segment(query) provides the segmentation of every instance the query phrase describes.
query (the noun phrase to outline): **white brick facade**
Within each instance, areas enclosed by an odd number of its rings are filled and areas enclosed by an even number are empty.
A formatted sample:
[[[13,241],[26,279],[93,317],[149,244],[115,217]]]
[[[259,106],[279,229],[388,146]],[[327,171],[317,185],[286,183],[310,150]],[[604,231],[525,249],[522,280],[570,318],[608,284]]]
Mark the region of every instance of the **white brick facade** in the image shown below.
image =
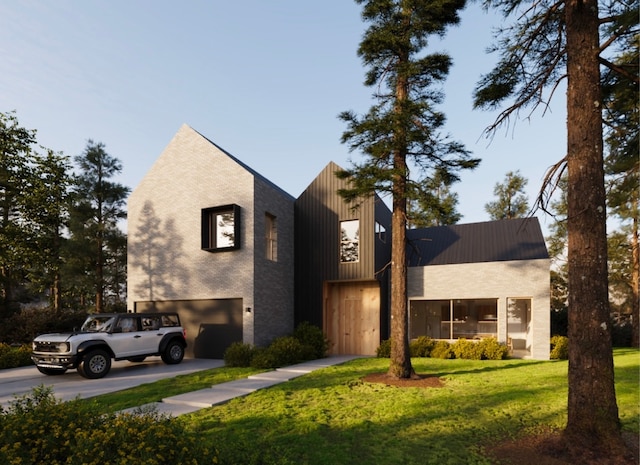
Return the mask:
[[[531,358],[544,360],[549,359],[550,315],[550,296],[549,279],[550,259],[540,259],[536,260],[506,261],[444,265],[434,265],[422,267],[409,267],[407,276],[409,300],[487,299],[498,299],[498,340],[505,342],[507,338],[507,298],[530,298],[532,303],[530,325],[527,337],[527,347],[530,351]]]
[[[262,181],[257,175],[188,126],[184,124],[128,199],[128,308],[133,310],[135,301],[156,301],[214,299],[242,299],[243,308],[252,310],[243,312],[243,341],[250,343],[265,342],[292,329],[293,319],[293,199],[282,191]],[[201,209],[236,203],[240,207],[241,245],[238,250],[213,253],[201,250]],[[263,218],[266,210],[277,216],[279,224],[290,231],[281,233],[279,260],[265,273]],[[256,338],[254,325],[261,325],[266,331]]]

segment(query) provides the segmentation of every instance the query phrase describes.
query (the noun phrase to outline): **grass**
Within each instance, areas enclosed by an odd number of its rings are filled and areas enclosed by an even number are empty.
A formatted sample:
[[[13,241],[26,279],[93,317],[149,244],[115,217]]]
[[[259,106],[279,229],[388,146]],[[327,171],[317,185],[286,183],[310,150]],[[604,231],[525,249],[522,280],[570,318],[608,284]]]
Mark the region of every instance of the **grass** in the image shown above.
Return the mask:
[[[251,368],[221,368],[206,370],[194,373],[161,380],[156,382],[145,384],[132,388],[98,396],[79,401],[92,404],[97,414],[109,413],[160,401],[164,398],[188,392],[211,387],[212,385],[247,377],[247,376],[265,371]]]
[[[519,360],[491,361],[447,360],[416,358],[412,362],[416,372],[440,377],[446,382],[443,388],[398,388],[364,382],[361,378],[369,373],[386,371],[389,362],[385,359],[360,359],[341,365],[324,369],[213,408],[205,409],[179,418],[204,441],[219,450],[222,464],[328,464],[490,464],[482,455],[482,447],[490,442],[547,427],[562,428],[566,423],[567,361],[548,362]],[[244,376],[239,369],[222,368],[155,383],[97,398],[96,402],[115,409],[142,404],[160,393],[163,398],[176,386],[199,389],[205,381]],[[617,399],[623,428],[638,434],[640,414],[639,389],[640,352],[636,349],[615,349]]]

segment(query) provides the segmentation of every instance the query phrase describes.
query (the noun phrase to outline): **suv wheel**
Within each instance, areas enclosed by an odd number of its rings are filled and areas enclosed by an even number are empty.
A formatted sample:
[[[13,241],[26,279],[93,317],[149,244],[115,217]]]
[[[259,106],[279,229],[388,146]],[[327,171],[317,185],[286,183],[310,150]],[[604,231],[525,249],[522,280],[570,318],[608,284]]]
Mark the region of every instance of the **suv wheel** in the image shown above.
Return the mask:
[[[161,355],[163,362],[167,364],[177,364],[181,362],[184,357],[185,350],[183,346],[179,341],[174,340],[169,342],[163,353]]]
[[[37,366],[38,371],[46,375],[54,376],[55,375],[60,375],[64,374],[67,370],[64,368],[53,368],[43,367]]]
[[[109,372],[111,365],[111,359],[108,353],[103,350],[98,349],[87,352],[78,368],[78,372],[84,377],[90,379],[96,379],[104,377]]]

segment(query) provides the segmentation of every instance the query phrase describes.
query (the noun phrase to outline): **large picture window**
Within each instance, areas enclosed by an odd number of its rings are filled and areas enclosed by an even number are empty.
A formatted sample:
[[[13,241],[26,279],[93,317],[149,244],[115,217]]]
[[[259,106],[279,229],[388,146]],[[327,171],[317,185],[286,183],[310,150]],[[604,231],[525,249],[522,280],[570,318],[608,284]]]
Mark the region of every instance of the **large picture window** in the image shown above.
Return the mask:
[[[340,222],[340,233],[341,237],[340,244],[340,261],[343,263],[359,262],[359,220],[349,220]]]
[[[233,204],[222,206],[202,209],[202,249],[208,251],[213,252],[231,250],[240,248],[240,206]]]
[[[451,299],[453,300],[421,301],[412,301],[410,307],[410,334],[412,339],[422,336],[428,336],[435,339],[454,339],[465,338],[469,339],[487,337],[497,337],[497,299]]]

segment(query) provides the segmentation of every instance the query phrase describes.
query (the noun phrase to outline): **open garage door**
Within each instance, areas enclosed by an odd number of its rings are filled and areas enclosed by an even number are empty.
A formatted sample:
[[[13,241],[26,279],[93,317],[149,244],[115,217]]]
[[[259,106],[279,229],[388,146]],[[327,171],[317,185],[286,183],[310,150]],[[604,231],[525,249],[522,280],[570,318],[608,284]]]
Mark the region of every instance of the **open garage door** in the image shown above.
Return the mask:
[[[188,345],[186,355],[189,357],[222,359],[225,349],[234,342],[242,342],[243,338],[242,319],[243,311],[242,299],[213,299],[162,301],[144,301],[135,303],[135,311],[140,313],[151,312],[177,312],[180,316],[181,322],[187,333],[187,341]]]

